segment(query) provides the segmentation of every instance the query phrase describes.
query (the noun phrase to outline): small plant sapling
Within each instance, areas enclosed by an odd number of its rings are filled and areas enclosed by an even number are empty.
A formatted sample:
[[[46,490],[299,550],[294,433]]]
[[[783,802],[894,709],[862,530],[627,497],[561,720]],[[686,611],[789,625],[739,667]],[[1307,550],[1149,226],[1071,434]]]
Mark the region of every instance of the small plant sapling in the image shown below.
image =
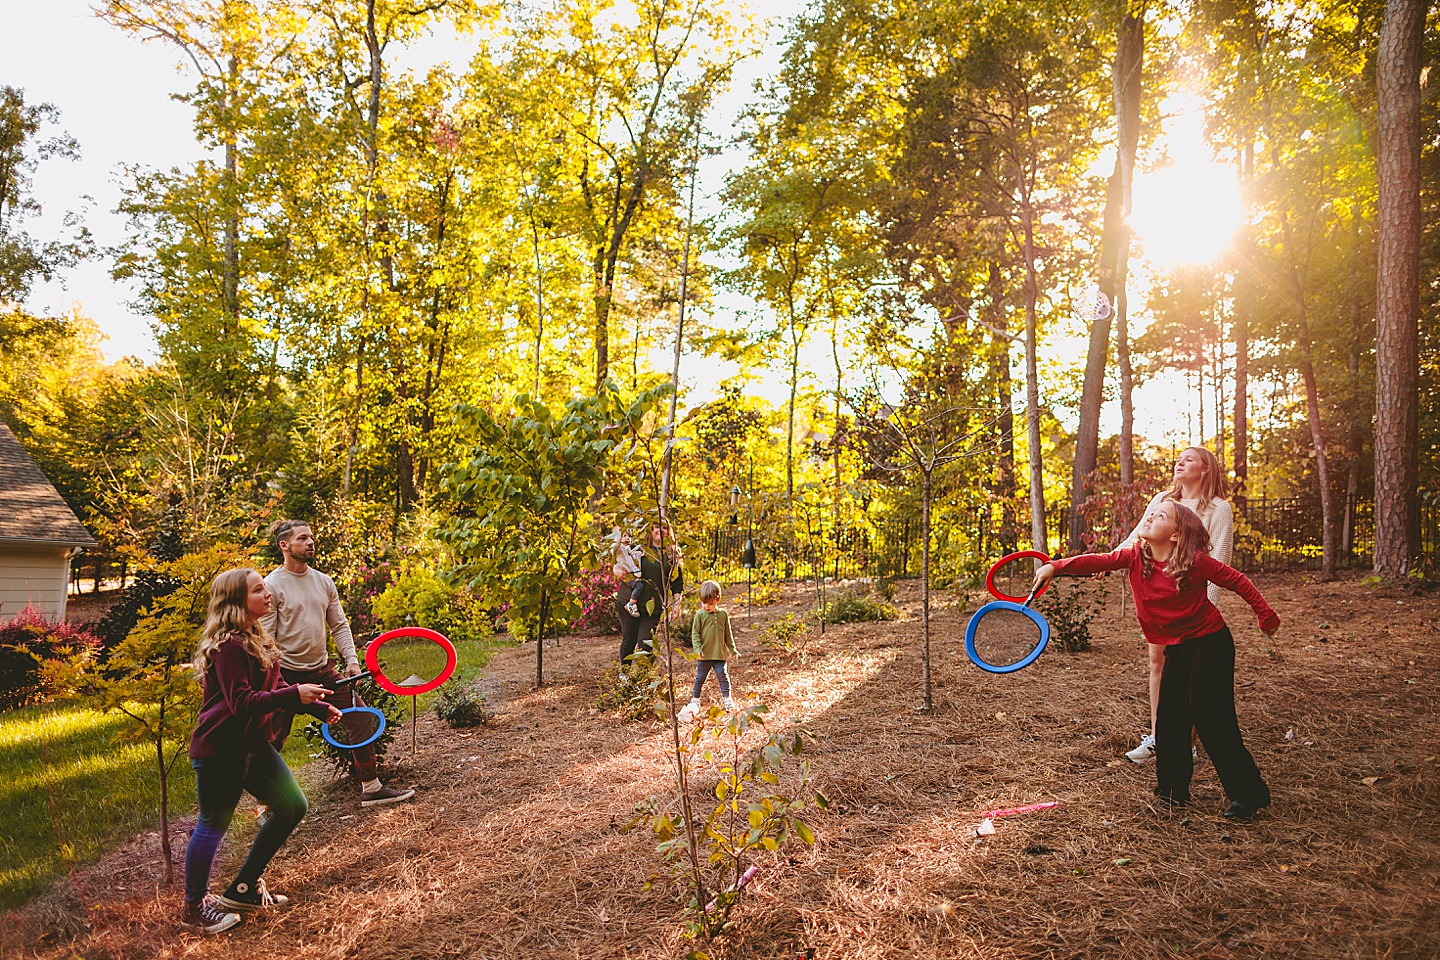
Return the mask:
[[[714,704],[687,730],[678,755],[692,780],[709,771],[719,775],[711,791],[716,803],[700,823],[687,825],[683,811],[671,809],[660,797],[651,796],[637,805],[636,815],[626,829],[646,824],[660,841],[657,852],[689,881],[698,868],[700,880],[688,905],[687,935],[709,941],[726,930],[741,895],[744,879],[756,856],[776,852],[793,837],[806,845],[813,845],[816,836],[802,814],[812,806],[823,810],[829,806],[824,796],[814,789],[809,761],[802,757],[808,734],[800,728],[769,736],[760,747],[746,756],[744,741],[751,728],[764,728],[765,705],[757,703],[741,711],[726,713]],[[782,783],[782,773],[795,772]],[[690,809],[703,809],[697,800]]]

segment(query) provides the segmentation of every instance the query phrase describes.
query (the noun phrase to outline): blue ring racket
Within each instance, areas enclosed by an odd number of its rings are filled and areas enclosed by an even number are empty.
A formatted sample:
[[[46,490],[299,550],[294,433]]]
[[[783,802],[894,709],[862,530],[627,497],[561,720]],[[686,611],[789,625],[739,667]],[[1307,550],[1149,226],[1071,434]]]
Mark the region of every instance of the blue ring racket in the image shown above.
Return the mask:
[[[1034,595],[1033,591],[1023,604],[1006,601],[994,601],[979,608],[968,622],[965,634],[966,654],[979,669],[996,674],[1011,673],[1029,666],[1041,655],[1050,638],[1050,626],[1046,618],[1028,606]],[[997,662],[999,653],[1005,653],[1004,662]]]
[[[359,749],[375,743],[384,733],[386,726],[386,716],[377,708],[365,706],[342,709],[342,719],[333,725],[341,729],[332,731],[332,723],[321,724],[321,735],[326,742],[338,749],[347,750]]]

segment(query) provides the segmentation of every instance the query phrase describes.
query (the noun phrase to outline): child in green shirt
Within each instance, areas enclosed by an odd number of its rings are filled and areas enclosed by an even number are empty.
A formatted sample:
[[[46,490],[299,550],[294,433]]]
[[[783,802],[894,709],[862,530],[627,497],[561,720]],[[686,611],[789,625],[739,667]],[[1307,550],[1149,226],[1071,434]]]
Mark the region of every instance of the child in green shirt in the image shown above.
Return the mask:
[[[681,711],[680,720],[687,721],[697,715],[701,708],[701,692],[708,673],[714,672],[722,695],[724,708],[728,711],[736,710],[730,695],[730,687],[725,667],[727,659],[738,653],[727,611],[718,606],[721,590],[717,582],[708,579],[699,587],[699,598],[703,609],[697,611],[692,624],[691,643],[699,659],[691,702]]]

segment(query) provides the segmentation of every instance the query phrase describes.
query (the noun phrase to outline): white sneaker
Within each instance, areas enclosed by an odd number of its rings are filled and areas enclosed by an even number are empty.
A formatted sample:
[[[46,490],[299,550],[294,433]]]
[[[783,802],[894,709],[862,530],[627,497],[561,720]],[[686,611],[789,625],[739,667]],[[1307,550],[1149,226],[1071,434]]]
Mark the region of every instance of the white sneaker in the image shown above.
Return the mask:
[[[634,599],[626,603],[625,608],[627,612],[633,617],[640,617],[638,605]]]
[[[1155,739],[1153,735],[1147,734],[1142,739],[1137,747],[1125,754],[1128,759],[1136,763],[1143,763],[1155,757]]]
[[[727,696],[723,698],[723,706],[726,711],[734,712],[737,709],[733,699]]]
[[[697,716],[701,708],[701,701],[698,699],[692,699],[687,705],[680,710],[678,718],[680,722],[689,722]]]

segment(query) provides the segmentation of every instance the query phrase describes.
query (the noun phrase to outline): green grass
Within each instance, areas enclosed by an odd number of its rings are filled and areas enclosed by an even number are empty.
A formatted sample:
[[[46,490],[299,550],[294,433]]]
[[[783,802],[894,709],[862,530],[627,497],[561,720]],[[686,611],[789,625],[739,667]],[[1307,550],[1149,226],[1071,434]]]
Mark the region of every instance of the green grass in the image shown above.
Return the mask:
[[[116,742],[116,735],[128,729],[126,717],[102,714],[78,704],[52,704],[13,710],[0,715],[0,809],[5,810],[0,835],[0,910],[13,907],[43,891],[72,864],[89,863],[137,832],[158,829],[158,775],[152,746],[139,742]],[[188,813],[194,806],[194,780],[183,757],[171,775],[171,815]]]
[[[78,703],[55,703],[0,713],[0,849],[0,910],[11,908],[42,892],[71,865],[89,864],[137,833],[159,828],[158,787],[153,748],[143,743],[116,742],[115,736],[126,729],[126,717],[100,714]],[[432,643],[395,641],[384,646],[387,675],[405,676],[438,671]],[[475,679],[494,651],[508,644],[508,638],[457,643],[458,670],[446,687]],[[170,778],[170,813],[174,819],[194,812],[196,786],[186,758],[179,759]],[[310,748],[301,731],[301,719],[282,754],[294,770],[311,762]],[[438,691],[418,698],[423,713],[439,695]]]

